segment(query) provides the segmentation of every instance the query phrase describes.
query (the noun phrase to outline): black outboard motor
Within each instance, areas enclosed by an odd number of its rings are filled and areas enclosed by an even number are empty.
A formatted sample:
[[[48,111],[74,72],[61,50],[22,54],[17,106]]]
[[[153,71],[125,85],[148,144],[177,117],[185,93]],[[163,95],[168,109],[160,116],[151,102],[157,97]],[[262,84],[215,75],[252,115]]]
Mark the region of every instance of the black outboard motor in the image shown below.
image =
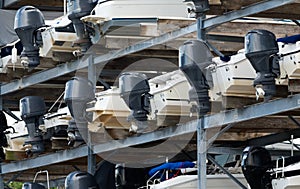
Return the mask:
[[[27,182],[22,185],[22,189],[45,189],[47,188],[42,185],[35,183],[31,183]]]
[[[116,164],[115,169],[115,183],[116,189],[123,189],[123,188],[126,184],[126,177],[125,173],[126,174],[124,165],[120,164]]]
[[[25,142],[24,147],[28,146],[28,148],[26,148],[26,152],[28,155],[32,153],[39,153],[44,151],[44,147],[42,134],[39,128],[40,125],[44,124],[43,117],[46,111],[46,108],[44,100],[41,97],[37,96],[29,96],[22,98],[20,101],[20,109],[21,117],[24,121],[26,125],[28,132],[29,137],[28,138]]]
[[[5,159],[5,155],[3,149],[3,147],[7,147],[8,145],[7,139],[5,133],[6,135],[6,130],[9,128],[7,124],[7,120],[5,115],[3,111],[0,111],[0,156],[1,160],[4,160]]]
[[[98,187],[95,179],[94,176],[86,172],[78,171],[76,171],[71,173],[66,177],[65,184],[65,189],[98,189]]]
[[[66,83],[64,99],[72,116],[72,120],[69,121],[68,131],[69,145],[77,146],[82,143],[84,139],[87,139],[87,133],[88,129],[87,125],[88,123],[86,117],[86,113],[87,103],[95,99],[94,87],[92,83],[84,78],[79,77],[75,77]]]
[[[72,22],[75,29],[77,35],[77,39],[74,43],[74,45],[77,45],[81,47],[81,52],[86,52],[87,50],[91,45],[91,40],[90,40],[88,28],[85,27],[83,23],[80,19],[85,16],[89,15],[93,9],[96,5],[96,4],[97,3],[92,0],[68,0],[68,17]]]
[[[134,132],[138,130],[142,130],[141,131],[147,127],[147,115],[149,114],[150,110],[150,99],[151,95],[149,94],[150,90],[150,88],[149,83],[145,74],[139,73],[124,73],[120,76],[119,81],[119,85],[121,96],[131,111],[131,113],[127,120],[132,121],[133,124],[136,124],[132,126],[138,128],[134,129],[136,128],[131,128]]]
[[[179,52],[179,67],[184,73],[190,84],[192,88],[189,92],[189,96],[191,101],[195,101],[198,107],[193,107],[191,111],[194,112],[198,112],[199,117],[205,114],[210,111],[211,107],[208,91],[210,87],[209,86],[206,75],[208,74],[205,69],[209,65],[212,63],[212,55],[209,49],[206,44],[202,41],[196,40],[192,40],[184,43],[184,45],[180,47]]]
[[[269,153],[265,148],[259,147],[248,147],[244,149],[242,157],[242,170],[245,177],[247,181],[251,188],[252,189],[272,189],[270,175],[267,171],[271,166],[271,157]]]
[[[275,35],[269,31],[265,30],[253,30],[248,32],[245,38],[245,54],[248,59],[253,67],[257,71],[257,76],[253,83],[255,87],[261,85],[264,92],[264,97],[266,101],[270,100],[276,93],[275,78],[280,75],[279,60],[277,53],[279,52],[278,44],[277,44]]]
[[[14,29],[20,39],[21,42],[23,46],[23,50],[21,54],[22,64],[26,67],[33,68],[39,65],[40,64],[39,55],[39,48],[42,44],[42,40],[41,33],[39,30],[40,28],[45,26],[44,17],[40,10],[32,6],[24,6],[17,11],[15,18]]]

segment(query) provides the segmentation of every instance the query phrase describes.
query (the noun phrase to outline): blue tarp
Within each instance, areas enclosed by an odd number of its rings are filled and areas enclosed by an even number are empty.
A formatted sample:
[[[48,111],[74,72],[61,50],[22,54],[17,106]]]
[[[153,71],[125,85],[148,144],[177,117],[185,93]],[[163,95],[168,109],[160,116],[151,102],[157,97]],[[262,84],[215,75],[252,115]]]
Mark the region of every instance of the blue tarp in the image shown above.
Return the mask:
[[[152,169],[148,172],[149,176],[153,176],[157,171],[166,170],[176,170],[180,168],[193,168],[195,165],[195,163],[187,161],[183,162],[169,163],[165,163],[159,166]]]
[[[295,42],[300,41],[300,34],[296,35],[290,36],[289,37],[279,38],[278,37],[277,42],[281,42],[286,44],[291,43],[297,43]]]

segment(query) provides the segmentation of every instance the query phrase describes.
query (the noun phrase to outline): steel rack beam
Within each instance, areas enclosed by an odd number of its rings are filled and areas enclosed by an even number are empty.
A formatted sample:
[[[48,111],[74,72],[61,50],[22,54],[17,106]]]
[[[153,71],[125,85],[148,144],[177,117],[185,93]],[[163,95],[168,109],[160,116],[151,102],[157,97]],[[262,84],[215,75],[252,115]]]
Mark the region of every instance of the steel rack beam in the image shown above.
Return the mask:
[[[39,157],[23,160],[22,160],[10,163],[2,163],[0,167],[1,167],[1,171],[0,174],[12,173],[14,172],[27,170],[40,167],[49,165],[63,162],[79,158],[86,157],[88,152],[88,147],[86,146],[80,146],[82,147],[75,148],[73,149],[60,151],[58,152],[45,155],[37,156]]]
[[[299,108],[300,106],[300,96],[298,93],[297,95],[289,96],[289,97],[277,100],[271,101],[267,103],[261,103],[252,105],[245,108],[235,109],[218,113],[216,114],[208,115],[204,117],[204,121],[205,129],[207,129],[240,122],[245,121],[252,119],[263,117],[280,113],[293,110]]]
[[[202,119],[204,128],[209,129],[207,128],[219,127],[230,124],[262,117],[293,110],[300,108],[300,93],[283,99],[279,99],[265,103],[252,105],[241,109],[226,111],[206,116]],[[185,124],[169,127],[152,132],[143,134],[139,136],[130,137],[122,140],[113,140],[105,143],[92,146],[94,154],[98,154],[128,147],[160,140],[191,133],[196,132],[200,120],[195,120]],[[0,174],[10,173],[44,166],[75,159],[87,156],[88,150],[88,146],[84,146],[80,147],[40,156],[35,158],[9,163],[5,163],[1,164],[1,170]]]
[[[296,2],[300,2],[297,0],[268,0],[264,1],[261,1],[261,2],[250,5],[239,10],[229,12],[223,15],[214,17],[206,20],[203,24],[203,28],[206,29],[216,26],[220,25],[226,22],[229,22],[238,18],[240,18],[248,16],[261,12],[265,11],[279,7],[292,3]]]
[[[292,135],[295,137],[293,138],[300,138],[300,129],[296,129],[288,131],[285,132],[272,134],[267,136],[260,137],[248,140],[245,143],[249,146],[254,146],[252,145],[259,146],[263,146],[272,144],[284,141],[286,141],[290,140]]]
[[[2,84],[0,90],[0,95],[4,95],[24,88],[32,85],[47,81],[54,78],[76,71],[76,70],[88,67],[88,61],[80,59],[76,61],[59,65],[57,67],[44,71],[34,74],[30,76],[19,79],[6,84]],[[144,50],[153,46],[161,44],[166,42],[180,37],[193,32],[197,31],[197,22],[189,26],[164,34],[160,36],[149,39],[130,46],[123,49],[112,51],[107,54],[101,55],[94,58],[94,64],[97,64],[109,61],[118,58],[140,51]],[[204,29],[219,25],[236,19],[254,14],[267,10],[282,6],[291,3],[298,1],[296,0],[269,0],[249,6],[237,11],[230,12],[224,15],[211,18],[203,20],[202,29]]]

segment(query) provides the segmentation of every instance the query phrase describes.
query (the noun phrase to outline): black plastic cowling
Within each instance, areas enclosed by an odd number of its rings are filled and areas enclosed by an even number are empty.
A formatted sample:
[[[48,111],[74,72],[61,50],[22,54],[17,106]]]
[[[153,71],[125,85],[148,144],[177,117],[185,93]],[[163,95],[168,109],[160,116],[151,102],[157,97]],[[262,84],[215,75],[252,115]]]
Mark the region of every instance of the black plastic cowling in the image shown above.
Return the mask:
[[[267,173],[267,170],[271,168],[271,156],[269,152],[264,148],[262,147],[258,147],[253,146],[249,147],[246,147],[243,152],[242,157],[242,170],[245,177],[247,181],[251,188],[252,189],[271,189],[271,183],[270,174]]]
[[[0,111],[0,160],[4,160],[5,158],[4,150],[3,147],[7,147],[8,145],[7,137],[6,136],[6,132],[7,134],[6,130],[9,128],[7,124],[7,120],[5,115],[3,111]]]
[[[44,147],[42,134],[40,131],[39,126],[43,124],[43,117],[46,111],[46,106],[44,101],[42,97],[36,96],[28,96],[21,99],[20,100],[20,109],[21,117],[24,121],[26,125],[28,132],[29,136],[24,145],[28,145],[32,146],[28,149],[27,153],[39,153],[44,151]]]
[[[65,189],[98,189],[98,187],[95,179],[94,176],[86,172],[80,171],[76,171],[71,173],[66,177],[65,182]]]
[[[86,79],[81,77],[74,77],[66,83],[64,99],[67,105],[73,119],[69,121],[68,132],[70,142],[70,146],[73,142],[78,141],[83,141],[83,139],[87,137],[87,121],[85,116],[86,114],[87,103],[91,101],[96,98],[95,97],[94,88],[92,83]]]
[[[150,88],[149,83],[145,74],[132,72],[133,73],[127,72],[129,73],[124,73],[120,76],[119,81],[119,85],[121,96],[124,100],[129,108],[132,110],[132,114],[128,117],[131,117],[139,121],[147,121],[147,115],[149,114],[150,108]]]
[[[18,36],[23,46],[23,50],[21,54],[21,59],[22,57],[24,66],[29,67],[29,68],[38,66],[40,64],[39,55],[39,46],[42,44],[41,35],[38,29],[45,26],[44,17],[40,10],[32,6],[24,6],[19,9],[16,14],[15,17],[14,29]]]
[[[205,114],[210,111],[211,107],[209,94],[208,91],[210,87],[207,79],[208,75],[205,68],[212,63],[212,55],[209,49],[206,44],[202,41],[196,40],[192,40],[184,43],[184,45],[180,47],[179,52],[179,67],[184,73],[190,84],[192,88],[189,92],[189,96],[191,101],[196,101],[198,106],[196,110],[200,116]]]
[[[275,78],[279,76],[280,74],[279,62],[277,52],[278,54],[279,50],[275,35],[271,32],[266,30],[253,30],[248,32],[245,38],[245,56],[246,56],[257,73],[257,77],[254,81],[254,86],[261,85],[265,93],[265,100],[269,100],[269,99],[276,94]]]

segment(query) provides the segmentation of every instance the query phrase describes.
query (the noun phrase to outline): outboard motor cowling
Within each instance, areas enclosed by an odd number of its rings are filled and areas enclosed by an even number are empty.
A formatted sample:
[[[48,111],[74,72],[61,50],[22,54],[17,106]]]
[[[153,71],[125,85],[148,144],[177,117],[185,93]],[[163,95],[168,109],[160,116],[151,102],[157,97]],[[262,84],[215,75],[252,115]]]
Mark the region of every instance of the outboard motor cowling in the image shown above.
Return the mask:
[[[44,151],[44,147],[42,134],[39,128],[39,126],[44,124],[43,117],[46,111],[46,108],[44,100],[41,97],[37,96],[29,96],[22,98],[20,101],[20,109],[21,117],[24,121],[26,125],[28,132],[28,138],[25,142],[26,151],[28,154],[35,153],[39,153]]]
[[[65,189],[98,189],[98,187],[95,179],[94,176],[86,172],[78,171],[76,171],[71,173],[66,177],[65,184]]]
[[[267,172],[268,169],[271,168],[271,158],[270,154],[265,148],[259,147],[248,147],[244,149],[242,157],[242,170],[245,177],[247,181],[251,188],[252,189],[272,189],[270,176]]]
[[[85,16],[89,15],[93,9],[96,5],[96,4],[97,3],[92,0],[68,0],[68,17],[72,22],[76,32],[77,38],[77,39],[74,43],[74,45],[77,45],[81,47],[81,52],[86,52],[89,47],[91,46],[91,42],[88,29],[86,28],[85,27],[83,23],[80,19]]]
[[[0,111],[0,160],[4,160],[5,159],[5,155],[4,152],[3,147],[7,147],[8,145],[8,143],[6,135],[7,134],[6,130],[9,128],[7,124],[7,120],[5,115],[3,111]]]
[[[245,38],[245,55],[249,60],[251,64],[256,71],[257,72],[257,76],[253,83],[255,87],[261,85],[264,92],[265,102],[272,98],[276,93],[275,78],[280,75],[279,60],[277,53],[279,52],[279,50],[275,35],[271,32],[266,30],[253,30],[248,32]]]
[[[45,189],[47,188],[42,185],[35,183],[27,183],[29,182],[25,183],[22,185],[22,189]]]
[[[23,46],[23,50],[21,54],[22,64],[26,67],[32,68],[37,66],[40,64],[39,55],[39,48],[42,43],[40,28],[45,26],[44,17],[40,10],[32,6],[24,6],[19,9],[16,14],[15,19],[14,25],[14,29],[18,36]]]
[[[149,115],[150,109],[150,99],[151,95],[149,94],[150,90],[149,81],[148,83],[147,77],[145,74],[139,73],[131,73],[127,72],[129,73],[124,73],[120,76],[119,81],[119,85],[121,96],[125,102],[132,112],[131,113],[128,118],[128,120],[133,122],[138,127],[137,129],[143,129],[148,125],[146,124],[147,118],[148,113]],[[136,129],[131,128],[134,130]]]
[[[94,88],[92,83],[84,78],[79,77],[75,77],[66,83],[64,99],[66,103],[71,114],[72,118],[69,122],[68,130],[69,142],[70,145],[75,143],[76,142],[82,143],[84,139],[88,138],[87,137],[87,132],[88,130],[87,125],[88,123],[86,117],[85,118],[86,114],[87,103],[91,101],[96,98],[95,97]]]
[[[184,45],[180,47],[179,52],[179,67],[184,73],[186,77],[192,88],[189,92],[189,96],[191,101],[195,101],[198,107],[193,107],[191,111],[193,112],[197,111],[200,117],[210,111],[211,107],[209,93],[208,95],[209,86],[208,79],[209,75],[205,68],[212,63],[212,55],[209,49],[206,44],[202,41],[196,40],[192,40],[184,43]]]

